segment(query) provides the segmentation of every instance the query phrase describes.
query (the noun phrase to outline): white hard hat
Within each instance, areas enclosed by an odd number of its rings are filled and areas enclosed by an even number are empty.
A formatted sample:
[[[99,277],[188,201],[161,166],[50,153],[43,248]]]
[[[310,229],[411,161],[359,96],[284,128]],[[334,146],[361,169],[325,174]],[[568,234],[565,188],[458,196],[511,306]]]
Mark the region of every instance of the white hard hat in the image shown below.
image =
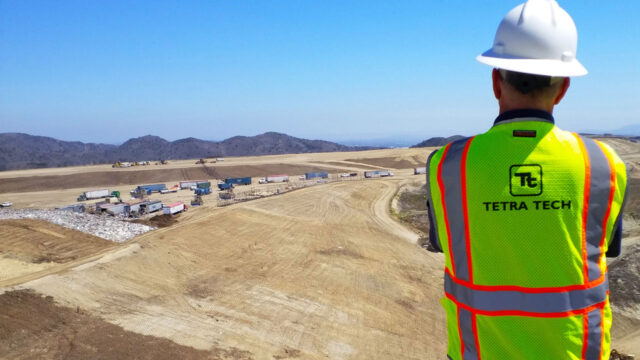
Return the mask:
[[[579,76],[586,75],[587,71],[576,58],[577,44],[577,30],[575,24],[569,14],[559,6],[555,0],[529,0],[510,11],[501,22],[495,36],[493,47],[476,58],[479,62],[497,68],[519,72],[540,75],[559,77]]]

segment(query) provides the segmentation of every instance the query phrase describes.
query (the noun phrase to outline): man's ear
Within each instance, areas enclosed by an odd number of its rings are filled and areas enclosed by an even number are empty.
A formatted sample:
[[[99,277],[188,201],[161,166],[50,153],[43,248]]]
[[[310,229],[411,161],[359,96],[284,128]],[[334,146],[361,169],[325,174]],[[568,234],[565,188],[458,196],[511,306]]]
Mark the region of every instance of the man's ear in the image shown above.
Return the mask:
[[[559,92],[554,101],[554,104],[557,105],[562,100],[566,93],[570,85],[570,77],[569,79],[568,77],[564,79]]]
[[[502,88],[502,80],[500,75],[499,70],[494,68],[492,73],[492,77],[493,89],[495,98],[499,100],[501,97],[502,91],[501,86]]]

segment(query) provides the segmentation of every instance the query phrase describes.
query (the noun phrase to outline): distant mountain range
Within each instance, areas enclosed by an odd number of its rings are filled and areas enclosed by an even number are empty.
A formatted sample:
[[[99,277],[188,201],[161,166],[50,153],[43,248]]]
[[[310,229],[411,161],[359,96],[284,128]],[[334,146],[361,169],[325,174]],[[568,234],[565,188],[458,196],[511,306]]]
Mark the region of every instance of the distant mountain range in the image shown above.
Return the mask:
[[[218,142],[187,138],[171,142],[159,137],[149,135],[131,139],[119,146],[113,145],[63,141],[52,138],[18,133],[0,133],[0,171],[8,170],[113,163],[117,161],[151,161],[164,159],[168,160],[212,157],[264,155],[295,153],[326,152],[368,150],[374,148],[363,146],[347,146],[327,141],[302,139],[275,132],[269,132],[252,137],[238,136]]]
[[[454,136],[446,137],[433,137],[429,139],[423,141],[415,145],[411,146],[412,148],[429,147],[438,147],[446,145],[451,142],[464,138],[464,136],[458,135],[452,135]]]

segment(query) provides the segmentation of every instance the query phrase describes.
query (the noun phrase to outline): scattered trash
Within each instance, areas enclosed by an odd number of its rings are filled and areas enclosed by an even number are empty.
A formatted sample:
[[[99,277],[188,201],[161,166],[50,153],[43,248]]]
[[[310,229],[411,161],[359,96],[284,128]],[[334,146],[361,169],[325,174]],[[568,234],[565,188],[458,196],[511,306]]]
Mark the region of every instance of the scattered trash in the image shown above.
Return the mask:
[[[7,210],[0,212],[0,220],[13,219],[35,219],[44,220],[61,226],[79,231],[115,242],[123,242],[131,239],[137,236],[156,229],[155,227],[123,221],[116,218],[89,214],[84,214],[61,210],[23,209],[16,209],[14,210]]]

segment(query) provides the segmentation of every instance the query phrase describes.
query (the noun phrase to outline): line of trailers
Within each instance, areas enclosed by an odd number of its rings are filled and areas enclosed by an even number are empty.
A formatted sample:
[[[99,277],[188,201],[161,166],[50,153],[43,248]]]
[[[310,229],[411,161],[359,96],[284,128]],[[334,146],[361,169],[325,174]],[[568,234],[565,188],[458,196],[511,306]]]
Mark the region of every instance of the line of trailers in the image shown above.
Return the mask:
[[[170,204],[164,204],[159,200],[154,201],[133,201],[113,203],[105,201],[99,202],[95,204],[95,212],[102,214],[107,214],[115,216],[136,217],[146,214],[150,214],[159,211],[163,211],[164,214],[170,214],[172,215],[187,210],[187,206],[182,202],[177,202]],[[80,203],[59,208],[57,209],[81,213],[85,212],[86,208],[85,204]]]

